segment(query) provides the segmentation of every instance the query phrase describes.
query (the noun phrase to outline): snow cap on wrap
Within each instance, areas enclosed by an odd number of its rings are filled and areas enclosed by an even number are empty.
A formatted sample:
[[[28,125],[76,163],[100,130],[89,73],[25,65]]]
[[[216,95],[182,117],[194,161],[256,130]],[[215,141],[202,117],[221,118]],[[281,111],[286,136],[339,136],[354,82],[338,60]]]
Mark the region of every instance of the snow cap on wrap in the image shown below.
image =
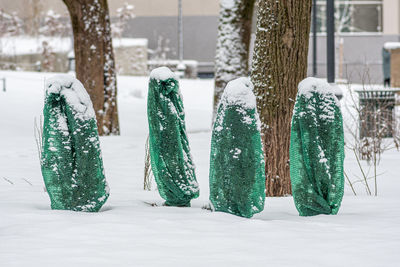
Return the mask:
[[[302,95],[306,98],[308,99],[312,97],[312,93],[317,93],[321,95],[333,97],[337,106],[341,106],[336,96],[335,95],[335,91],[333,87],[325,80],[317,78],[312,77],[308,77],[301,81],[298,86],[298,96]]]
[[[77,113],[81,119],[87,120],[95,117],[95,112],[89,95],[80,81],[73,77],[69,75],[65,74],[61,74],[53,76],[46,81],[46,95],[56,94],[57,95],[64,96],[65,100]]]
[[[175,73],[171,71],[168,67],[163,66],[152,70],[150,74],[150,79],[155,79],[159,81],[168,80],[166,79],[172,78],[176,80],[177,80],[177,77]]]
[[[234,8],[236,3],[234,3],[238,1],[234,0],[221,0],[220,3],[222,7],[226,9],[230,9]]]
[[[239,105],[245,108],[251,109],[256,108],[256,98],[253,92],[254,87],[252,83],[249,78],[245,77],[240,78],[236,79],[229,82],[226,87],[223,94],[221,103],[223,102],[228,105]]]

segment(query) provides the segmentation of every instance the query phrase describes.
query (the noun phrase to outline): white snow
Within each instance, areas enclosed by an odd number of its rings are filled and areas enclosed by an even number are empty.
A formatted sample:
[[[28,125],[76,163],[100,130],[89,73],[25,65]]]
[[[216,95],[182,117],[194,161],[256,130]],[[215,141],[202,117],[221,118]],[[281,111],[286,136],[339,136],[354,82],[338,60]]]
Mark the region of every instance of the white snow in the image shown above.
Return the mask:
[[[78,116],[82,119],[86,120],[90,119],[95,118],[95,114],[92,103],[90,97],[81,82],[73,77],[69,75],[63,74],[59,74],[49,78],[46,82],[46,92],[48,95],[53,94],[58,94],[64,97],[71,107],[76,111]]]
[[[385,43],[384,44],[384,48],[387,50],[399,49],[400,47],[400,42],[387,42]]]
[[[68,53],[73,51],[73,42],[70,38],[48,37],[43,37],[34,38],[27,36],[18,36],[16,37],[4,37],[0,38],[0,53],[8,56],[13,55],[20,55],[41,53],[43,41],[46,41],[52,49],[52,52],[59,53]],[[144,38],[113,38],[113,47],[116,48],[122,47],[143,46],[147,46],[148,40]],[[71,53],[67,55],[70,57],[75,54]]]
[[[118,103],[122,136],[100,137],[106,175],[111,194],[103,209],[98,213],[89,213],[51,210],[49,198],[44,188],[36,146],[33,135],[33,118],[42,114],[44,81],[54,74],[0,71],[0,75],[7,78],[7,92],[0,91],[0,261],[1,267],[30,266],[88,267],[95,266],[254,266],[361,266],[365,267],[388,266],[397,266],[400,261],[398,250],[400,246],[400,193],[400,153],[394,150],[383,153],[378,180],[379,197],[367,197],[362,183],[354,184],[359,196],[354,196],[347,185],[339,215],[333,216],[323,215],[311,217],[299,217],[291,197],[277,198],[266,198],[265,210],[251,219],[247,219],[228,214],[208,211],[200,208],[208,203],[209,189],[208,179],[213,80],[181,80],[180,85],[184,100],[188,134],[200,189],[200,197],[192,202],[192,208],[152,207],[142,201],[162,203],[157,191],[143,191],[143,176],[145,144],[148,132],[146,112],[146,99],[135,97],[135,92],[139,90],[147,95],[148,77],[118,77]],[[346,150],[345,167],[346,173],[353,179],[361,176],[353,152]]]
[[[52,50],[52,52],[58,53],[59,52],[67,52],[72,49],[72,42],[70,38],[64,38],[44,37],[34,38],[26,36],[19,36],[17,37],[4,37],[0,38],[0,50],[1,54],[8,55],[17,55],[34,54],[41,53],[42,49],[42,44],[45,40],[48,43]]]
[[[113,47],[126,47],[139,46],[143,46],[147,47],[148,43],[148,39],[142,38],[113,38]]]
[[[319,94],[328,96],[333,97],[337,106],[340,106],[340,103],[335,95],[335,88],[329,84],[326,80],[312,77],[307,77],[299,83],[298,88],[298,95],[303,95],[307,98],[308,98],[312,97],[312,93],[315,92],[319,93]]]
[[[158,67],[160,68],[153,69],[150,74],[150,78],[155,79],[160,81],[170,79],[168,78],[172,78],[176,80],[178,79],[175,73],[171,71],[168,67]]]
[[[256,100],[255,96],[253,92],[254,87],[252,83],[249,78],[245,77],[241,77],[231,81],[228,83],[221,98],[226,104],[231,105],[240,105],[245,108],[252,109],[256,107]]]
[[[221,0],[220,3],[223,8],[228,9],[232,9],[235,5],[235,0]]]

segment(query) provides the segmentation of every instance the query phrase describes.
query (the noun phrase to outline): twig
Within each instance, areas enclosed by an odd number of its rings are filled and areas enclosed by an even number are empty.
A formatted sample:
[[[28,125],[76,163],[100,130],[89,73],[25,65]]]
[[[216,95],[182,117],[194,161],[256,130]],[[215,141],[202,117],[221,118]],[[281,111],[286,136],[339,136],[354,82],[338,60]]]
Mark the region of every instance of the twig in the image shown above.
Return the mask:
[[[15,184],[10,180],[4,177],[3,178],[3,179],[13,185]]]
[[[368,184],[367,178],[361,165],[355,149],[353,149],[353,151],[355,155],[358,165],[363,176],[367,190],[368,193],[369,191],[369,195],[371,195],[371,191]]]
[[[357,195],[354,189],[353,185],[345,171],[344,170],[344,174],[353,192],[356,197]]]
[[[31,186],[33,186],[33,184],[26,179],[24,178],[20,178],[25,181]]]
[[[374,157],[374,175],[375,191],[375,196],[377,196],[377,172],[376,174],[377,163],[376,154]]]

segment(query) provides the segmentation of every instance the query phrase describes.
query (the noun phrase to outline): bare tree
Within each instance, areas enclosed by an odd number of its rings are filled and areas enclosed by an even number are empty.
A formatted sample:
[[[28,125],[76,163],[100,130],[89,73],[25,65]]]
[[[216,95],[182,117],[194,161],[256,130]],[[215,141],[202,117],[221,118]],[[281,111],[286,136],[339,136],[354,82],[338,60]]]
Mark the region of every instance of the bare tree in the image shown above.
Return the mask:
[[[57,36],[60,37],[67,36],[69,32],[70,34],[71,27],[70,23],[67,23],[63,20],[61,15],[57,13],[52,10],[50,10],[43,16],[43,20],[44,20],[42,25],[39,29],[39,33],[45,36],[49,36],[53,37]]]
[[[290,124],[298,83],[306,77],[308,47],[310,27],[312,0],[284,0],[270,1],[258,0],[256,37],[251,78],[255,87],[255,94],[257,98],[257,106],[261,122],[261,130],[266,162],[266,180],[267,196],[283,196],[291,193],[289,166]]]
[[[50,9],[43,16],[43,22],[38,30],[38,34],[48,37],[60,37],[67,36],[71,29],[71,24],[67,23],[63,20],[61,15],[57,13]],[[54,68],[57,61],[61,61],[56,56],[54,52],[54,44],[52,44],[51,39],[41,40],[41,53],[42,57],[41,62],[41,71],[54,71]]]
[[[16,52],[16,39],[12,38],[4,38],[5,37],[12,37],[17,36],[24,33],[23,28],[23,20],[19,18],[16,12],[10,14],[6,13],[3,9],[0,9],[0,38],[3,38],[0,41],[0,55],[3,51],[3,45],[8,47],[8,43],[11,42],[14,52],[14,56]],[[4,69],[15,70],[17,67],[16,63],[12,61],[2,61],[0,64],[0,69]]]
[[[157,64],[153,67],[160,67],[165,65],[168,64],[168,54],[172,51],[170,47],[170,39],[166,38],[165,38],[161,35],[159,35],[157,39],[157,47],[154,49],[148,49],[148,52],[150,56],[150,60]]]
[[[54,65],[56,61],[56,57],[51,46],[50,46],[49,42],[45,41],[42,41],[41,54],[42,58],[41,63],[41,70],[49,72],[54,71]]]
[[[217,44],[215,64],[215,84],[213,110],[213,122],[215,117],[219,100],[226,85],[229,81],[242,76],[247,76],[249,71],[248,65],[249,49],[251,34],[251,29],[253,10],[255,0],[234,0],[230,1],[226,0],[220,0],[220,9]]]
[[[43,0],[29,0],[27,8],[29,8],[29,14],[27,19],[27,23],[25,23],[26,29],[28,34],[32,36],[38,36],[42,17],[44,8],[44,5]]]
[[[8,14],[2,9],[0,9],[0,37],[16,36],[21,34],[24,33],[23,30],[23,22],[18,16],[16,12],[10,13],[12,14]]]
[[[130,19],[134,18],[135,16],[133,12],[134,6],[129,4],[125,1],[124,5],[116,10],[117,16],[116,21],[111,24],[112,31],[113,37],[122,38],[124,30],[125,30],[127,23]]]
[[[398,127],[398,119],[395,115],[396,89],[384,89],[371,85],[369,74],[367,71],[362,77],[362,85],[355,90],[356,86],[347,83],[348,95],[345,106],[347,118],[343,121],[347,133],[345,143],[347,148],[351,149],[355,156],[360,171],[361,177],[353,174],[358,179],[351,179],[347,177],[347,181],[356,195],[354,185],[358,183],[363,184],[368,195],[378,195],[378,170],[382,154],[386,151],[400,148],[400,133]],[[374,191],[369,181],[372,180],[374,185]],[[346,176],[352,176],[349,172]]]
[[[72,24],[74,39],[74,46],[77,78],[81,81],[91,97],[96,114],[98,129],[100,135],[115,135],[119,134],[119,127],[117,101],[117,92],[115,66],[112,42],[109,12],[107,0],[63,0],[69,11]]]

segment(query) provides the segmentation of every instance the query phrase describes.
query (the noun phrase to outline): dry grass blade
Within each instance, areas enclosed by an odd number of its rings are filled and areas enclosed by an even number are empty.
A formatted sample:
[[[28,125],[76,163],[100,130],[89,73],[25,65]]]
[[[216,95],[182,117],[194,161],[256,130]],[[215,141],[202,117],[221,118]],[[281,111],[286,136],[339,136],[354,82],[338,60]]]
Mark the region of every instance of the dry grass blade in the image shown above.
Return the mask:
[[[146,140],[145,149],[144,171],[144,190],[150,191],[151,189],[152,178],[151,161],[149,147],[149,135]]]
[[[42,155],[42,151],[43,145],[42,141],[43,133],[43,123],[42,116],[40,116],[39,122],[35,116],[34,121],[34,135],[37,147],[38,154],[39,160],[40,162]]]
[[[357,195],[354,188],[352,183],[345,171],[344,172],[344,177],[345,175],[347,182],[348,180],[348,183],[350,186],[355,196],[357,196]]]

